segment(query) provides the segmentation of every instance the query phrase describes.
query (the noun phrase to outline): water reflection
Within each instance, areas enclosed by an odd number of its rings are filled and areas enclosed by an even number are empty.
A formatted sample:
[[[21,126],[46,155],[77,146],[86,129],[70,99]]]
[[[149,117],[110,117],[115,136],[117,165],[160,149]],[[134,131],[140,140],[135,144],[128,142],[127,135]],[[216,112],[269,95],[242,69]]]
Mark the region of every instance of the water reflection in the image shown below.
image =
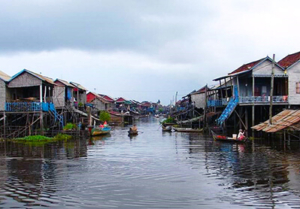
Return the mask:
[[[238,208],[244,207],[261,208],[286,208],[299,207],[300,185],[300,151],[298,143],[291,144],[289,148],[284,149],[283,144],[266,141],[257,141],[254,146],[246,144],[234,144],[214,141],[211,137],[200,134],[194,134],[171,132],[162,132],[156,119],[148,118],[137,123],[141,134],[129,137],[127,127],[115,128],[111,135],[95,137],[88,139],[76,139],[69,141],[44,144],[23,144],[12,142],[0,142],[0,207],[35,207],[80,208],[84,207],[105,208],[113,207],[120,208]]]

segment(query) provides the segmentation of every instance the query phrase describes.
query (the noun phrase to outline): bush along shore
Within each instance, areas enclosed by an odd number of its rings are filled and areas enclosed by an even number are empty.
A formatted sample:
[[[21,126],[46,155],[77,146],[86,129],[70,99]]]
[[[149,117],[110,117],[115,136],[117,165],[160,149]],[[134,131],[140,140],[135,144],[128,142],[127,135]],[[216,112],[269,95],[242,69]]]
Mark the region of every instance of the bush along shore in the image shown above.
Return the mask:
[[[48,137],[41,135],[37,135],[27,136],[22,138],[18,138],[12,139],[12,141],[25,142],[52,142],[57,141],[68,140],[72,138],[72,136],[70,135],[60,133],[53,137]]]

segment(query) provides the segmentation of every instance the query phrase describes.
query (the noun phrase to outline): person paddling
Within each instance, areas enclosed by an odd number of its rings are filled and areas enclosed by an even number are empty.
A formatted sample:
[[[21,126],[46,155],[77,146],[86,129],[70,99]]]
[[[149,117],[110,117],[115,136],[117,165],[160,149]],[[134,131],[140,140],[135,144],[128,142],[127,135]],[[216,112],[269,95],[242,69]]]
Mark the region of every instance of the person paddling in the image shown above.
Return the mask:
[[[136,132],[137,132],[137,127],[135,123],[130,129],[131,131]]]
[[[238,136],[238,140],[244,140],[245,136],[243,130],[241,129],[240,128]]]

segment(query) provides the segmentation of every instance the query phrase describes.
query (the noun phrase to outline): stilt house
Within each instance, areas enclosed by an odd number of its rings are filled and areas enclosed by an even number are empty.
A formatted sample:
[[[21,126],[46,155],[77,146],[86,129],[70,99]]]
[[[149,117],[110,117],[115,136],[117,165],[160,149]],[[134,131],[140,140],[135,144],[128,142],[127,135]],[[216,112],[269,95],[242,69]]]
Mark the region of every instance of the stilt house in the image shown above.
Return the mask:
[[[21,111],[35,111],[43,109],[43,110],[48,111],[46,103],[51,103],[53,95],[54,84],[53,80],[40,74],[35,73],[31,71],[25,69],[12,77],[8,84],[8,89],[9,93],[7,98],[6,107],[6,111],[18,112]]]
[[[285,57],[278,62],[279,65],[283,68],[288,77],[288,82],[287,86],[288,90],[288,99],[289,105],[300,107],[300,52],[296,52],[298,53],[291,54]]]
[[[67,105],[71,105],[74,100],[73,99],[73,90],[75,87],[75,86],[64,80],[60,79],[57,79],[53,82],[57,85],[54,86],[54,93],[53,102],[56,108],[63,108]]]
[[[89,92],[87,95],[87,103],[92,104],[93,108],[97,111],[112,109],[113,107],[113,100],[109,97],[104,97],[98,94],[93,92]]]
[[[4,111],[5,110],[5,106],[7,99],[8,90],[7,89],[7,85],[8,81],[12,78],[10,76],[1,71],[0,72],[0,111]]]
[[[16,132],[21,132],[26,133],[27,130],[30,136],[31,127],[39,120],[40,124],[39,129],[43,131],[44,126],[44,122],[47,122],[44,118],[48,115],[55,120],[47,120],[52,127],[56,124],[63,128],[64,122],[63,117],[58,114],[53,103],[53,91],[55,84],[52,79],[25,69],[12,77],[7,85],[8,91],[5,108],[5,113],[12,117],[8,117],[7,121],[10,125],[18,122],[17,126],[18,125],[23,126],[23,129]]]
[[[272,104],[275,106],[285,107],[289,104],[288,85],[288,75],[284,69],[279,64],[275,63],[273,64],[273,60],[267,56],[259,60],[245,64],[227,75],[214,80],[223,80],[229,78],[232,80],[232,84],[233,94],[218,120],[217,121],[218,125],[223,125],[227,119],[229,119],[233,112],[236,112],[235,116],[238,116],[239,122],[243,125],[245,129],[248,129],[248,117],[248,113],[251,113],[252,126],[261,121],[265,121],[268,116],[270,101],[270,96],[272,73],[274,73],[274,83]]]
[[[86,95],[87,89],[81,85],[77,83],[73,82],[71,82],[69,83],[76,87],[73,90],[73,97],[75,98],[76,102],[75,101],[76,106],[84,106],[82,105],[86,104],[86,97],[87,99]]]

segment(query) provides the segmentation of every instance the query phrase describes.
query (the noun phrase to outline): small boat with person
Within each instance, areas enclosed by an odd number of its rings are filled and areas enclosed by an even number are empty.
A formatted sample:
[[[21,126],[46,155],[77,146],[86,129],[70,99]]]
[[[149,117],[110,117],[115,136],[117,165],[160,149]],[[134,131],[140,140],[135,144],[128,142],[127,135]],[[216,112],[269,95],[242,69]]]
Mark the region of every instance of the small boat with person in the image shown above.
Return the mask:
[[[136,125],[135,124],[129,129],[128,133],[130,137],[131,136],[138,135],[138,131]]]
[[[107,126],[105,127],[96,127],[92,129],[91,134],[93,136],[97,136],[109,134],[111,130],[111,127]]]
[[[104,124],[102,124],[93,128],[91,131],[91,136],[99,136],[109,134],[111,130],[111,127],[109,126],[108,125],[106,121],[105,120]]]
[[[235,135],[234,133],[232,137],[225,136],[223,135],[219,135],[215,133],[215,132],[211,130],[212,135],[214,140],[228,142],[239,143],[243,143],[247,141],[247,137],[237,137],[236,133]]]

